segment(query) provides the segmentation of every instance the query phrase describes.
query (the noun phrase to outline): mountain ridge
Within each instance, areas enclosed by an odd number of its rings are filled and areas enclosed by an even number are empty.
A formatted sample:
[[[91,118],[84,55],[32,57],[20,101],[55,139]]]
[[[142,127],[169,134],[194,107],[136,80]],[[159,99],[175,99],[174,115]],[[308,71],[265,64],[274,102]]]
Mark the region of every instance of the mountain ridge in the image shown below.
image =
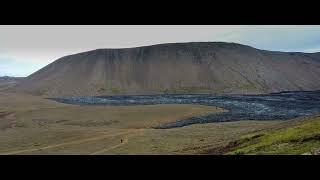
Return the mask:
[[[249,94],[270,93],[284,91],[307,90],[320,90],[320,53],[285,52],[261,50],[250,46],[235,43],[215,42],[190,42],[188,43],[171,43],[129,48],[111,49],[96,49],[62,57],[24,79],[12,90],[47,96],[78,95],[99,95],[132,94],[175,93],[232,93]]]

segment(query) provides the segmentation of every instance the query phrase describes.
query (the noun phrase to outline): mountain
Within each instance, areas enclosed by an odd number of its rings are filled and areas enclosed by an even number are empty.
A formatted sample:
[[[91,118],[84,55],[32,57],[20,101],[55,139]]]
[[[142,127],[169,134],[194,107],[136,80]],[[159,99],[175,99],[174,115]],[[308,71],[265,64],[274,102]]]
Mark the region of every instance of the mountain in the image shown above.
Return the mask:
[[[216,42],[192,42],[190,43],[174,43],[122,49],[99,49],[63,57],[50,64],[21,81],[14,89],[14,91],[33,93],[38,95],[55,96],[134,94],[171,93],[232,93],[253,94],[301,90],[320,90],[320,53],[280,52],[261,50],[248,46],[234,43]]]

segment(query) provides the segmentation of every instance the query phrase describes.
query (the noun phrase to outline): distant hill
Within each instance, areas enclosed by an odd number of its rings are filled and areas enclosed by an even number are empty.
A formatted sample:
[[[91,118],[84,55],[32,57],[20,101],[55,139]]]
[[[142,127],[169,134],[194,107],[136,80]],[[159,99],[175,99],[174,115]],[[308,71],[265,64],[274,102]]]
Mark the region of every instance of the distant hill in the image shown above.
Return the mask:
[[[20,77],[16,77],[4,76],[0,76],[0,90],[2,90],[10,88],[14,86],[18,83],[24,78]]]
[[[164,93],[240,93],[245,94],[277,92],[281,91],[314,90],[320,90],[320,53],[278,52],[262,50],[240,44],[219,42],[193,42],[191,43],[174,43],[122,49],[99,49],[63,57],[50,64],[21,81],[13,90],[48,96],[83,95],[141,94]]]
[[[23,77],[18,77],[4,76],[0,76],[0,81],[18,81],[23,79]]]

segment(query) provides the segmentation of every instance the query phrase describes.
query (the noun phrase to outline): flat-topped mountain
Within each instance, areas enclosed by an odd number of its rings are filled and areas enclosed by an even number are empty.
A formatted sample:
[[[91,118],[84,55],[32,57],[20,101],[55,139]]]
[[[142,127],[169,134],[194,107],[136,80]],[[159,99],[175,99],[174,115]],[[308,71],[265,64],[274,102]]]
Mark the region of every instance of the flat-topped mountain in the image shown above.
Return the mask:
[[[219,42],[193,42],[191,43],[174,43],[122,49],[99,49],[63,57],[50,64],[21,81],[13,90],[16,91],[49,96],[107,95],[124,94],[181,93],[241,93],[245,94],[260,93],[267,93],[283,91],[320,90],[320,53],[278,52],[262,50],[240,44]]]

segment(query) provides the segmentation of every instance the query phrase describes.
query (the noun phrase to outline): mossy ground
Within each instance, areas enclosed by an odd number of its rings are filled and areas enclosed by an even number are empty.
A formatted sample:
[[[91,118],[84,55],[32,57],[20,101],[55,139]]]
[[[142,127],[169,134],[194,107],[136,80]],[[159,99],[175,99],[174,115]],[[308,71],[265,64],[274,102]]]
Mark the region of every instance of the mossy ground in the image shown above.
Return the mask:
[[[237,144],[236,149],[226,154],[278,154],[291,155],[302,154],[310,152],[315,149],[320,148],[320,117],[315,117],[311,118],[308,118],[295,125],[291,127],[287,127],[277,130],[271,130],[264,132],[249,134],[242,137],[234,143]]]
[[[197,87],[181,87],[177,88],[164,89],[161,91],[165,94],[169,94],[170,92],[170,94],[174,93],[172,94],[187,93],[214,93],[215,91],[213,89]]]

